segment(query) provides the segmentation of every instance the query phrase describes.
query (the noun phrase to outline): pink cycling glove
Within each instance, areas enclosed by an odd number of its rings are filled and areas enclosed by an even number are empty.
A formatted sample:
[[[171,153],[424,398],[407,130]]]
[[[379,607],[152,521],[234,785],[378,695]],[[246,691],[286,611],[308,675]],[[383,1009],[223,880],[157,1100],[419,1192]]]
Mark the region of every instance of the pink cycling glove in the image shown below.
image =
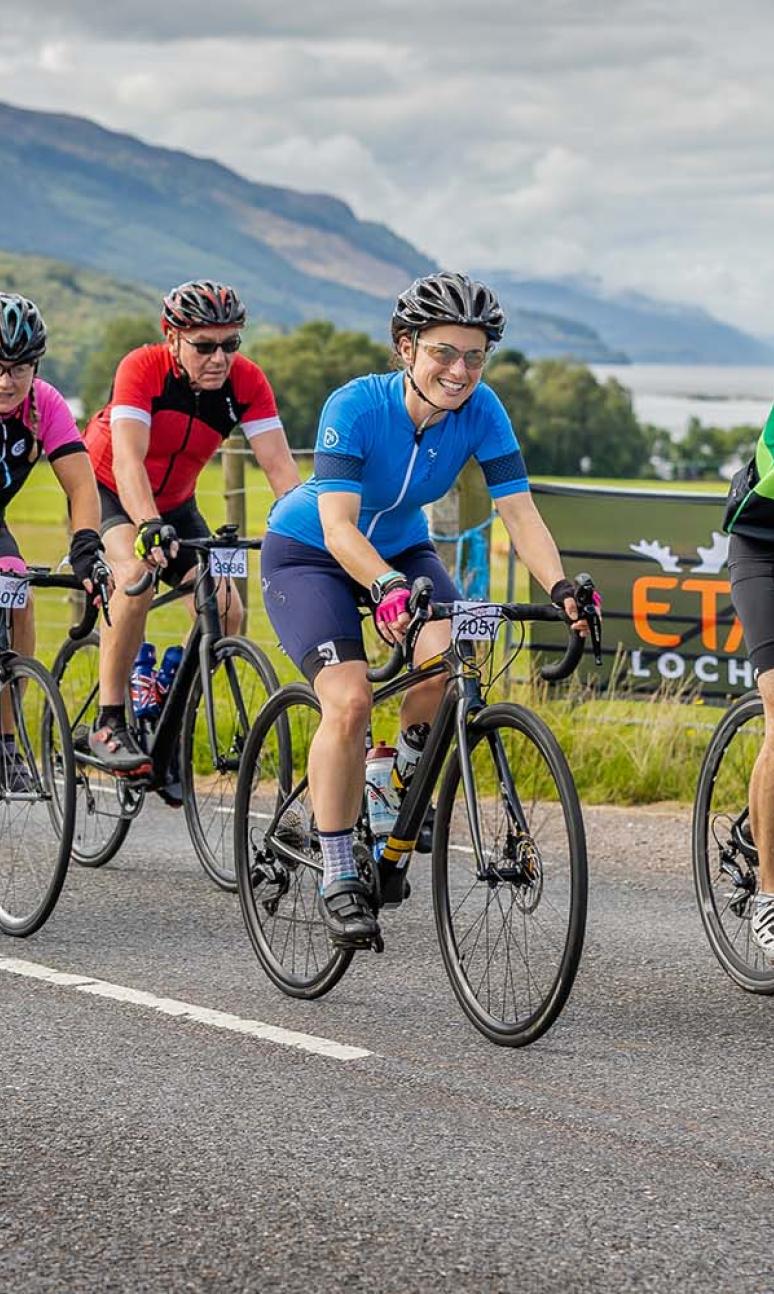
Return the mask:
[[[411,591],[407,588],[398,587],[390,591],[378,605],[375,610],[375,619],[378,630],[385,625],[390,625],[396,622],[401,615],[407,611]]]

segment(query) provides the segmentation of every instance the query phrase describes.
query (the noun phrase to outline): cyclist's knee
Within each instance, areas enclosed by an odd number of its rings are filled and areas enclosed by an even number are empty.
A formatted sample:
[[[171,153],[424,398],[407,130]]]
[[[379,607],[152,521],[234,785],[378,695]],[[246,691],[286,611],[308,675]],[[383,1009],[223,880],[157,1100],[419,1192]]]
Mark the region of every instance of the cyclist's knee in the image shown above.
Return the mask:
[[[363,671],[335,666],[322,672],[326,675],[323,683],[319,676],[316,682],[325,720],[340,729],[343,735],[353,736],[365,731],[370,717],[372,701],[372,691]],[[338,676],[334,681],[332,676],[335,669]]]

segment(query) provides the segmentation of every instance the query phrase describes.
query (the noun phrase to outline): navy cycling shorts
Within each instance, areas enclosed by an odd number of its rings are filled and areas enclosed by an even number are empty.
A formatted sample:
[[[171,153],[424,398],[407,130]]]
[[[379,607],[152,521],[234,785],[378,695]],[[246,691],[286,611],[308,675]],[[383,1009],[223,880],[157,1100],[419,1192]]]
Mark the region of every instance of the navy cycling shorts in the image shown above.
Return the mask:
[[[264,602],[269,618],[283,649],[311,682],[325,665],[351,660],[366,660],[359,607],[372,607],[368,591],[351,578],[329,553],[270,531],[265,537],[261,553],[261,573]],[[439,601],[450,602],[462,597],[429,540],[386,559],[412,583],[418,576],[427,576],[433,581],[434,595]]]

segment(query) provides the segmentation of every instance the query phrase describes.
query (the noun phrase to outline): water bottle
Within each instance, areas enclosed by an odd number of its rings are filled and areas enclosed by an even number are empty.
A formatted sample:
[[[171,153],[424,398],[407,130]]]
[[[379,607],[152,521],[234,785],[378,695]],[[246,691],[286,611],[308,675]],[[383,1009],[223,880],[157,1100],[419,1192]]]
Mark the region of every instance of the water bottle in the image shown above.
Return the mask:
[[[156,675],[156,689],[157,703],[159,712],[163,709],[173,681],[179,667],[183,654],[183,645],[173,645],[166,649],[160,665]]]
[[[430,730],[429,723],[410,724],[405,733],[400,734],[391,772],[391,784],[400,804],[404,797],[415,771],[419,757],[425,746]]]
[[[393,827],[397,816],[398,802],[391,785],[391,777],[395,752],[394,748],[380,743],[368,750],[366,757],[366,794],[369,823],[375,842],[374,852],[379,857],[383,846]]]
[[[142,642],[131,671],[130,684],[131,701],[136,718],[141,719],[154,720],[158,717],[159,709],[156,688],[156,673],[155,669],[156,655],[155,646],[149,642]]]

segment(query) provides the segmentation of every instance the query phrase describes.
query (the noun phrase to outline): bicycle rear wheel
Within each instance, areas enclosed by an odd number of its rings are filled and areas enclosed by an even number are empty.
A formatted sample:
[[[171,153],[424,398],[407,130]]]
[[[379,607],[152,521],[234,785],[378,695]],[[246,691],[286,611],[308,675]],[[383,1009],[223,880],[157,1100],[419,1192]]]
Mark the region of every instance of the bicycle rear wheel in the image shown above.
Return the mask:
[[[325,994],[338,982],[352,960],[353,951],[334,948],[318,911],[317,900],[323,862],[314,825],[306,778],[309,745],[320,720],[320,705],[313,691],[303,683],[284,686],[267,702],[249,736],[240,767],[235,806],[235,848],[237,887],[244,921],[258,959],[271,981],[289,996],[311,999]],[[295,859],[280,858],[267,833],[280,807],[290,800],[278,823],[274,837],[295,849]]]
[[[280,686],[273,666],[261,649],[246,638],[222,638],[213,649],[211,671],[216,721],[217,761],[213,763],[200,674],[196,673],[187,699],[183,722],[180,767],[186,820],[193,844],[204,871],[224,891],[236,890],[234,854],[234,804],[239,766],[251,727],[262,705]]]
[[[436,807],[432,868],[435,920],[445,967],[462,1010],[481,1033],[497,1045],[522,1046],[533,1042],[549,1028],[565,1004],[576,975],[584,937],[587,899],[587,870],[585,837],[579,801],[567,763],[552,733],[538,717],[514,703],[486,706],[467,727],[472,776],[483,852],[483,868],[477,865],[462,781],[459,749],[452,751]]]
[[[13,745],[0,741],[0,930],[9,935],[27,936],[41,927],[55,907],[66,874],[71,851],[75,806],[75,769],[66,713],[51,674],[35,660],[16,656],[4,669],[0,683],[0,696],[4,703],[4,717],[12,716]]]
[[[78,760],[78,754],[88,754],[88,733],[99,712],[99,634],[93,632],[81,641],[67,640],[60,649],[52,668],[52,673],[61,693],[67,714],[76,761],[76,809],[72,856],[81,865],[94,868],[103,866],[114,857],[127,835],[132,820],[139,808],[138,799],[144,792],[132,788],[124,778],[124,786],[110,773]],[[127,815],[126,804],[131,802],[131,813]]]
[[[774,994],[774,969],[751,938],[751,920],[754,896],[758,886],[758,858],[749,828],[747,800],[750,775],[762,743],[764,730],[763,707],[758,692],[745,695],[726,712],[715,730],[704,757],[697,784],[692,827],[692,851],[695,888],[703,926],[713,952],[728,975],[743,989],[757,994]]]

